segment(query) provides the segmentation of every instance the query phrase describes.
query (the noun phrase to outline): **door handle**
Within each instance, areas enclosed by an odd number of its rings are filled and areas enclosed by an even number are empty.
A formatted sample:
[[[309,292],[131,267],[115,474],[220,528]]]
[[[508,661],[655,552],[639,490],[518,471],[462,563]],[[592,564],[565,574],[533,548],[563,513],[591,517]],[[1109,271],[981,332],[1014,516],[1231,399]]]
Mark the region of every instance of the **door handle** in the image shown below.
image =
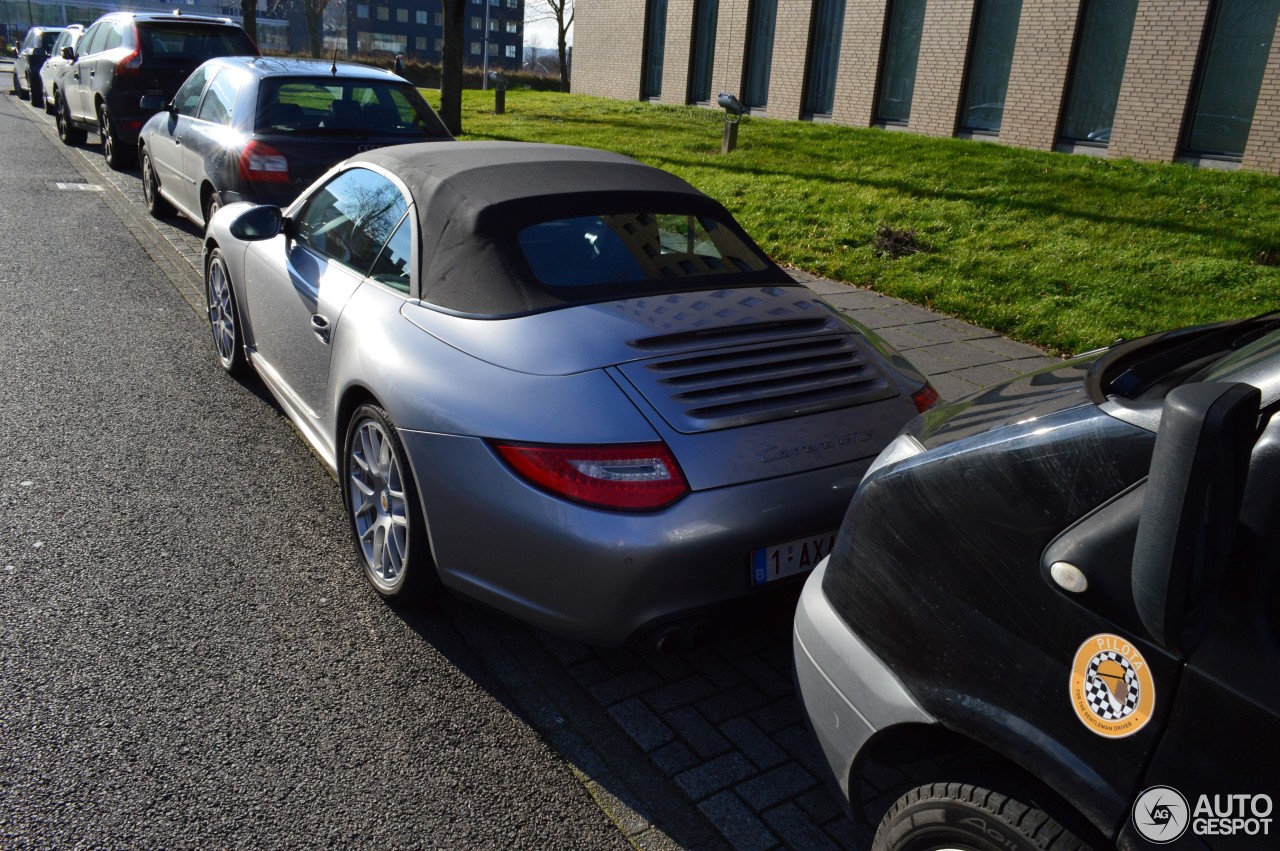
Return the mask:
[[[311,328],[316,335],[323,343],[328,344],[330,340],[330,328],[328,319],[324,316],[319,314],[313,314],[311,317]]]

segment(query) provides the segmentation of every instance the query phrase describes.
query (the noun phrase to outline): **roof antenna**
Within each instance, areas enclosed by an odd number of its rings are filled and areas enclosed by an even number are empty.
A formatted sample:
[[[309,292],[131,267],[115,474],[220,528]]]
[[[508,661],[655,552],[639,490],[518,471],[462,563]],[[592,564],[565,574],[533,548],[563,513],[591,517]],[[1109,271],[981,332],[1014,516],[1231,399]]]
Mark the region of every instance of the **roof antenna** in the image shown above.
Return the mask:
[[[338,49],[336,47],[334,50],[332,66],[331,67],[331,73],[335,78],[339,72],[336,66],[336,61]]]

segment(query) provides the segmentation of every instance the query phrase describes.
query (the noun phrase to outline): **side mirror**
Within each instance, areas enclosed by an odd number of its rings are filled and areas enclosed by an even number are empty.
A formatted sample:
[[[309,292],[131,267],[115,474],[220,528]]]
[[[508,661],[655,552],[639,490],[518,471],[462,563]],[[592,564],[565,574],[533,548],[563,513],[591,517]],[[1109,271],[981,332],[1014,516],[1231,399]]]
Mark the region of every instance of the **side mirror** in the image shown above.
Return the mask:
[[[65,46],[61,48],[61,57],[66,60],[75,60],[75,49],[69,46]]]
[[[1256,440],[1261,395],[1257,387],[1237,383],[1190,384],[1171,390],[1165,400],[1137,533],[1131,577],[1133,597],[1140,619],[1155,640],[1174,653],[1190,651],[1203,637],[1230,554],[1241,508],[1252,448]]]
[[[233,237],[247,241],[258,241],[270,239],[285,231],[287,221],[278,206],[258,206],[245,211],[230,223],[229,230]]]
[[[139,103],[139,108],[145,112],[157,113],[168,109],[169,103],[163,95],[156,95],[152,94],[141,96]]]

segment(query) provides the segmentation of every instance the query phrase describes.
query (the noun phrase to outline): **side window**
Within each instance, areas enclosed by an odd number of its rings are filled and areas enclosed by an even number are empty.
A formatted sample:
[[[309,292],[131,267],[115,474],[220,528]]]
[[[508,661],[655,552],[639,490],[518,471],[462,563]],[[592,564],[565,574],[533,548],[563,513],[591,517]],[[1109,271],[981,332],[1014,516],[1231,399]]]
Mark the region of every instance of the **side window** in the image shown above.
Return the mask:
[[[370,277],[407,295],[410,290],[410,265],[412,257],[412,216],[406,215],[381,251],[370,272]]]
[[[399,189],[385,177],[365,169],[355,168],[342,173],[316,192],[306,201],[297,219],[298,240],[313,250],[364,274],[368,273],[385,242],[404,215],[408,206]]]
[[[175,94],[173,101],[176,111],[180,115],[191,116],[195,114],[203,90],[208,77],[208,68],[201,67],[191,74]]]
[[[197,118],[219,124],[230,125],[232,120],[232,112],[237,94],[236,87],[236,74],[227,70],[223,70],[215,77],[197,114]]]
[[[97,51],[97,46],[101,41],[101,35],[105,25],[100,23],[92,26],[87,30],[77,48],[78,55],[83,56],[89,55]]]
[[[121,46],[123,39],[123,33],[121,25],[115,22],[105,25],[103,40],[102,44],[97,48],[97,52],[111,50]]]

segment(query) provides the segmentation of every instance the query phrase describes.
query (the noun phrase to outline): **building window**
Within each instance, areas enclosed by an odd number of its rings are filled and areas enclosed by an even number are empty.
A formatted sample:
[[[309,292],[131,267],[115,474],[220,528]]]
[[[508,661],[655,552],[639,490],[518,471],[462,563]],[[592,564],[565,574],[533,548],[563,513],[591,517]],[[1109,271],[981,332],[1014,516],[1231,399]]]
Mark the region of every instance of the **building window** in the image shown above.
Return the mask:
[[[415,11],[415,24],[420,25],[426,25],[428,22],[428,13],[425,11]]]
[[[804,110],[808,115],[830,115],[834,105],[835,84],[839,58],[845,7],[845,0],[815,0],[813,9],[811,34],[807,67],[807,86]]]
[[[1213,9],[1210,30],[1202,51],[1185,146],[1189,153],[1240,160],[1245,150],[1280,8],[1280,0],[1219,0]]]
[[[516,57],[516,46],[512,45],[507,45],[505,48],[505,58],[512,59]]]
[[[909,120],[923,27],[926,0],[893,0],[889,13],[879,87],[876,117],[878,121],[893,124],[906,124]]]
[[[1064,141],[1105,146],[1109,142],[1139,0],[1087,0],[1080,27],[1063,118],[1061,136]]]
[[[389,21],[389,7],[384,6],[377,8],[376,13],[377,19],[381,21]]]
[[[443,38],[436,38],[434,41],[434,50],[437,52],[442,52],[443,48]]]
[[[498,45],[491,42],[488,46],[488,55],[492,57],[498,57]]]
[[[767,104],[777,12],[777,0],[754,0],[750,6],[744,76],[744,98],[746,107],[764,108]]]
[[[435,12],[434,15],[434,22],[435,26],[439,27],[443,27],[444,19],[443,12]]]
[[[473,55],[481,55],[482,51],[482,44],[479,42],[470,42],[470,53]]]
[[[661,96],[667,12],[667,0],[648,0],[644,56],[644,74],[642,88],[642,98],[657,98]]]
[[[418,36],[415,39],[415,49],[419,51],[426,51],[428,47],[428,37]]]
[[[489,26],[489,30],[492,32],[498,32],[499,30],[500,22],[496,19],[490,17]]]
[[[391,53],[403,53],[407,47],[407,36],[392,34],[361,32],[357,32],[357,50],[366,53],[380,51]]]
[[[472,16],[471,21],[471,30],[483,30],[483,21],[482,17],[478,16]]]
[[[968,76],[963,109],[960,120],[961,129],[970,131],[998,133],[1001,126],[1008,82],[1019,24],[1022,0],[979,0],[969,61]]]
[[[512,8],[513,9],[518,8],[518,0],[507,0],[507,4],[508,8]]]
[[[366,4],[357,4],[356,9],[356,15],[358,19],[369,19],[369,6]]]
[[[714,57],[718,11],[718,0],[696,0],[694,13],[693,52],[689,89],[689,101],[695,103],[708,102],[711,97],[711,80]]]
[[[518,34],[519,28],[519,24],[514,21],[507,21],[505,25],[506,32],[509,34]]]
[[[408,9],[397,9],[396,12],[396,18],[397,22],[402,23],[408,23]]]

